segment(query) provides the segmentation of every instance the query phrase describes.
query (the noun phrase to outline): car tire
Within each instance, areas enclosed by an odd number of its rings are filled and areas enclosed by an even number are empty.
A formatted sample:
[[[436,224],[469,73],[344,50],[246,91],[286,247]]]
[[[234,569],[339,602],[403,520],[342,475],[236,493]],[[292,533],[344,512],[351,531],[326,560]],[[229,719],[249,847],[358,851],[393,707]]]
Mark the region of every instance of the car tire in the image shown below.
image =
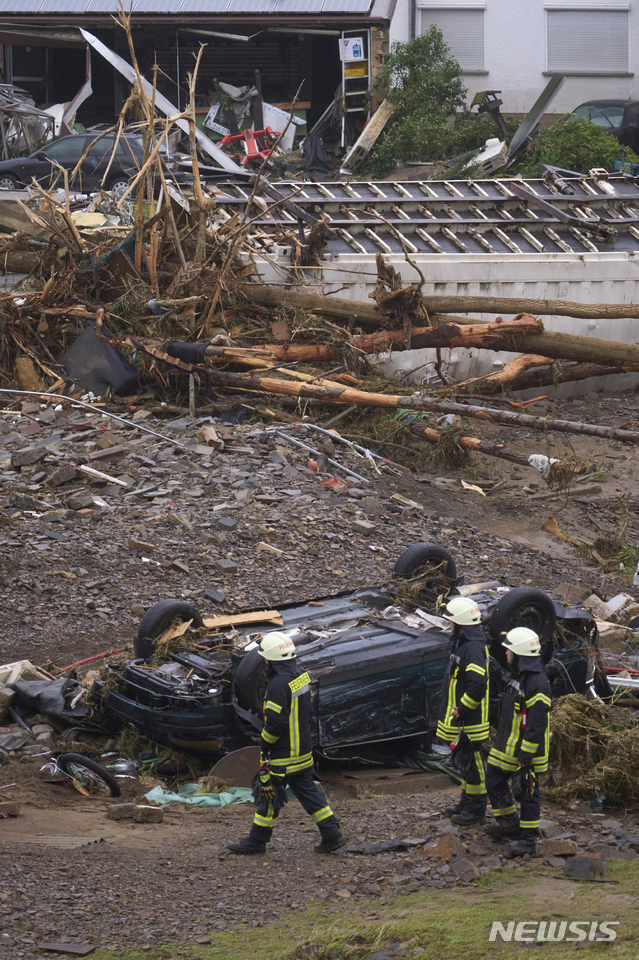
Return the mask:
[[[116,198],[120,199],[130,186],[131,179],[122,175],[118,175],[110,180],[105,188],[110,192],[113,193]]]
[[[19,190],[23,188],[14,177],[8,174],[0,175],[0,189],[6,189]]]
[[[83,767],[99,778],[109,790],[112,797],[121,797],[121,789],[116,779],[106,769],[96,762],[80,754],[69,753],[61,756],[56,761],[58,766],[63,772],[68,773],[68,766]]]
[[[263,708],[263,695],[265,691],[265,681],[267,665],[266,661],[260,654],[256,648],[245,654],[236,671],[234,683],[237,702],[240,707],[261,716]]]
[[[504,634],[518,626],[526,626],[538,633],[541,643],[541,658],[545,664],[551,659],[553,651],[553,638],[556,622],[556,612],[553,602],[548,595],[539,589],[523,586],[508,591],[497,604],[492,613],[489,626],[489,631],[493,641],[491,652],[500,663],[506,664],[505,649],[500,645]]]
[[[426,568],[422,575],[426,575],[429,565],[433,571],[433,578],[425,581],[417,596],[424,601],[435,602],[440,595],[448,596],[455,584],[457,579],[456,565],[452,556],[445,548],[433,543],[417,543],[406,548],[401,554],[394,566],[393,571],[394,579],[413,579],[420,575],[420,569]]]
[[[165,599],[154,604],[145,614],[140,623],[137,635],[134,640],[134,654],[136,659],[143,659],[147,661],[152,657],[155,650],[155,642],[171,621],[179,619],[184,621],[193,619],[193,625],[198,628],[203,626],[203,621],[196,607],[188,602],[176,599]]]

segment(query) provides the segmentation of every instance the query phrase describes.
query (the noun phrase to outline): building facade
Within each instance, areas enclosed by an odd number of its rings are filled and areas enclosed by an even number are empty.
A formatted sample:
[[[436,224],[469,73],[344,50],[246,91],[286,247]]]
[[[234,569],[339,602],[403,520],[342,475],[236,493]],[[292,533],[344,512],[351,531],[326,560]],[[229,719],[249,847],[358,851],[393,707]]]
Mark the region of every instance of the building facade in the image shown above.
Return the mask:
[[[188,99],[188,77],[201,44],[205,44],[196,90],[199,105],[207,104],[218,80],[241,87],[254,84],[256,70],[260,70],[263,98],[270,103],[286,107],[297,93],[311,125],[323,114],[344,82],[344,60],[339,53],[344,37],[358,38],[363,54],[359,86],[367,96],[367,111],[376,106],[375,78],[389,49],[388,35],[395,0],[131,0],[133,40],[140,69],[150,81],[157,63],[157,89],[181,109]],[[126,59],[130,58],[125,33],[114,21],[119,9],[118,0],[0,0],[0,44],[3,80],[27,89],[39,107],[70,100],[86,79],[86,49],[78,28],[85,28]],[[93,94],[80,108],[79,119],[83,124],[112,121],[129,94],[129,86],[104,59],[92,53]]]
[[[398,0],[391,28],[390,40],[404,42],[427,31],[434,24],[442,30],[445,39],[462,67],[470,102],[476,92],[488,89],[501,90],[505,113],[523,114],[531,107],[551,76],[557,73],[566,74],[567,81],[549,109],[554,114],[564,114],[586,100],[639,98],[639,3],[635,2],[603,2],[599,0]]]

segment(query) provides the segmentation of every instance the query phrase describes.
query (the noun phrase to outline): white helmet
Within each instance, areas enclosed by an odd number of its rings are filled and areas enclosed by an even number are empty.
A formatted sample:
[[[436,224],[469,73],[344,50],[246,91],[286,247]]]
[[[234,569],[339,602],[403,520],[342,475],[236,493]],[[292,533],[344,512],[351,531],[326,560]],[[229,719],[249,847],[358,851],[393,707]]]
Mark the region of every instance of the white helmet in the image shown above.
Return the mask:
[[[520,656],[538,656],[541,646],[539,636],[531,629],[524,627],[517,627],[510,630],[507,634],[502,646]]]
[[[258,651],[261,656],[270,661],[282,661],[296,658],[296,651],[294,643],[289,636],[282,632],[272,632],[263,636]]]
[[[466,625],[477,624],[481,622],[481,613],[476,602],[468,597],[454,597],[447,603],[443,617],[454,623],[462,626]]]

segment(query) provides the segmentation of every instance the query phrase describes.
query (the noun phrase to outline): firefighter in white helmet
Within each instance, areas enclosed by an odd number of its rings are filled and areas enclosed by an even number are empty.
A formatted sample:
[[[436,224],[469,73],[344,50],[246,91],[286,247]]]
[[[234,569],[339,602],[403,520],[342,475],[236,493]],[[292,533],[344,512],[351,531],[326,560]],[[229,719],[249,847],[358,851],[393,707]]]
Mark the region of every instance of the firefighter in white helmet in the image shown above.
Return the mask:
[[[445,680],[437,730],[438,740],[449,745],[455,745],[462,731],[468,735],[473,749],[473,764],[463,775],[461,798],[458,804],[446,808],[446,813],[455,824],[467,826],[484,821],[487,803],[484,760],[482,753],[482,746],[489,734],[488,707],[489,696],[488,681],[488,648],[485,634],[481,626],[481,614],[477,604],[471,597],[452,597],[447,604],[444,615],[453,625],[453,648]]]
[[[515,627],[508,632],[503,642],[512,677],[503,700],[496,737],[487,762],[487,788],[496,823],[485,826],[485,832],[497,840],[512,839],[503,852],[510,858],[534,853],[539,835],[540,803],[538,776],[548,771],[549,727],[549,716],[551,704],[551,690],[540,655],[541,646],[538,634],[526,627]],[[521,816],[518,815],[510,782],[514,775],[519,781]]]
[[[240,841],[228,843],[228,849],[237,854],[264,854],[280,809],[286,802],[286,784],[318,827],[321,839],[315,849],[319,852],[332,852],[345,843],[335,815],[314,780],[311,726],[312,711],[309,674],[301,671],[296,661],[295,644],[284,632],[271,632],[261,639],[259,654],[266,659],[268,684],[264,700],[264,721],[261,738],[261,759],[259,771],[253,783],[256,811],[249,835]]]

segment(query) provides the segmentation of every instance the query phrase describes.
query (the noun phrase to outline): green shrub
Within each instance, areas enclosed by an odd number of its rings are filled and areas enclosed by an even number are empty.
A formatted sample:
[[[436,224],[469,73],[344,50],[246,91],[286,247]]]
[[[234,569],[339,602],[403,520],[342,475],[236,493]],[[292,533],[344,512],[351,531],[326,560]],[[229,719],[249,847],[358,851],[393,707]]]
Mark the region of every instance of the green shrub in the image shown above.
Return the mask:
[[[521,155],[514,165],[510,168],[509,173],[520,173],[524,176],[539,176],[539,165],[543,163],[583,173],[596,167],[612,170],[616,160],[626,160],[633,163],[639,161],[634,151],[627,147],[622,147],[615,137],[608,135],[602,127],[594,124],[584,118],[566,118],[559,121],[543,131],[536,142],[528,149],[522,148]]]
[[[440,30],[433,26],[428,32],[407,43],[393,43],[392,50],[376,82],[376,87],[389,90],[388,96],[394,105],[394,113],[371,157],[370,168],[375,175],[382,175],[392,169],[396,162],[442,158],[442,139],[447,136],[449,118],[465,105],[466,89],[461,78],[461,69],[457,61],[453,58]]]

